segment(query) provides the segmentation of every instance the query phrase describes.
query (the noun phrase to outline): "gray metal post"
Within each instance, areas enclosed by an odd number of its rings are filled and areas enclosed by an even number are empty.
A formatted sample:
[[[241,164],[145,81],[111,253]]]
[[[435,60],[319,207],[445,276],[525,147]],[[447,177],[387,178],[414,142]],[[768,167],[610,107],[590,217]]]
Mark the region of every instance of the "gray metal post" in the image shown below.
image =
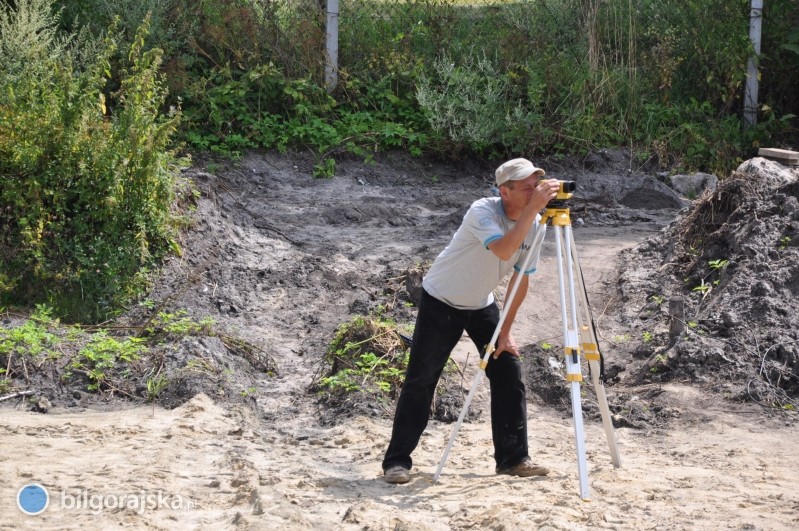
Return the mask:
[[[754,55],[749,58],[747,67],[745,95],[744,100],[744,115],[745,125],[750,127],[755,125],[757,121],[758,97],[759,84],[757,64],[757,59],[760,54],[761,48],[761,37],[763,0],[751,0],[750,23],[750,38],[752,42],[754,50]]]
[[[332,91],[336,88],[338,77],[338,48],[339,30],[338,26],[339,18],[339,0],[327,0],[326,35],[325,79],[327,90]]]

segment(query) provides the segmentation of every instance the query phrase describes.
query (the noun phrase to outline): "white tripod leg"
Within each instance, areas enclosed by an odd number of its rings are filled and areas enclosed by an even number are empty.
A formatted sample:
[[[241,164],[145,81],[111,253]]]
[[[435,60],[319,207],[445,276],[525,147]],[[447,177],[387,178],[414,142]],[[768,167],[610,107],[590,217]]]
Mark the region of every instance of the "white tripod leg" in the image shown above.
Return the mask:
[[[574,426],[580,488],[580,498],[586,501],[590,500],[583,420],[581,403],[580,384],[582,377],[579,349],[579,340],[577,324],[575,290],[569,239],[571,233],[565,232],[565,243],[563,229],[561,225],[556,225],[555,230],[560,302],[564,341],[564,348],[566,367],[566,377],[570,384],[571,400]],[[569,295],[570,312],[567,313],[566,294]],[[564,258],[568,283],[564,277]]]
[[[600,378],[601,370],[600,363],[601,357],[590,311],[590,306],[586,292],[585,283],[580,265],[575,243],[571,235],[571,227],[567,225],[566,229],[571,245],[571,252],[578,280],[583,289],[579,291],[582,313],[582,324],[580,328],[581,344],[584,356],[588,362],[590,369],[592,381],[597,398],[604,429],[608,443],[613,465],[617,468],[621,466],[621,461],[608,404],[604,383]]]

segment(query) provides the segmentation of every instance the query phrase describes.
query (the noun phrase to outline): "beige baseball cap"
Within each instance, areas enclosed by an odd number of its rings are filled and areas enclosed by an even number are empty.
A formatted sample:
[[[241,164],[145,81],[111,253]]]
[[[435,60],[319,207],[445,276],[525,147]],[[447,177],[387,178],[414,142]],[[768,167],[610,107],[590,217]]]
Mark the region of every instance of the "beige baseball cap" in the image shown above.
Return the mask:
[[[495,173],[497,187],[511,180],[522,180],[534,175],[541,177],[545,176],[545,171],[537,167],[529,160],[522,158],[517,158],[508,161],[499,166]]]

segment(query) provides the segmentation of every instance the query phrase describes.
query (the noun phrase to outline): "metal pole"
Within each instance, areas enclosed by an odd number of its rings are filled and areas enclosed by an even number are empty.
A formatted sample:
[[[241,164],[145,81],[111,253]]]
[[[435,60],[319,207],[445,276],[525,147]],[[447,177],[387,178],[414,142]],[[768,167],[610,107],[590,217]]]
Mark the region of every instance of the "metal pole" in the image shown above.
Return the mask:
[[[332,92],[337,87],[338,73],[338,49],[339,29],[338,25],[339,21],[339,0],[327,0],[326,27],[326,46],[325,69],[325,81],[328,92]]]
[[[587,294],[586,286],[579,260],[576,243],[573,238],[573,233],[570,226],[566,226],[566,231],[570,244],[571,254],[577,281],[582,288],[578,293],[583,312],[582,321],[579,331],[584,357],[588,362],[591,373],[591,377],[596,395],[613,465],[617,468],[621,467],[621,461],[614,431],[604,383],[600,378],[601,368],[601,356]]]
[[[574,279],[570,240],[571,234],[567,227],[556,225],[555,230],[559,286],[564,337],[564,349],[566,369],[566,378],[569,383],[572,408],[581,499],[585,501],[590,500],[590,490],[588,482],[588,474],[581,400],[581,386],[582,378],[579,351],[579,340],[577,320],[577,312]],[[564,266],[568,277],[564,278]],[[567,289],[569,297],[568,302],[566,298]],[[569,303],[570,312],[566,311]]]
[[[747,68],[745,93],[744,102],[744,115],[745,125],[749,127],[754,126],[757,121],[758,98],[759,82],[757,64],[761,49],[761,37],[763,0],[751,0],[750,21],[750,28],[749,35],[753,45],[754,55],[749,57]]]

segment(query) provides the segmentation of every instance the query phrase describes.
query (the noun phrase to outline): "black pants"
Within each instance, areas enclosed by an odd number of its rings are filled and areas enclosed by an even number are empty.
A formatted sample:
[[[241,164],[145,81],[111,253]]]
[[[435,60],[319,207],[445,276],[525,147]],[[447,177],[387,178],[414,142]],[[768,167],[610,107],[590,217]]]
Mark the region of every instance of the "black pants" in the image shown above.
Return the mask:
[[[491,339],[499,319],[499,310],[496,304],[477,310],[459,310],[423,292],[417,318],[406,376],[397,405],[390,444],[383,461],[383,470],[398,464],[410,470],[412,466],[411,454],[416,447],[428,421],[435,389],[450,354],[465,330],[480,352]],[[490,383],[492,434],[497,468],[514,466],[528,455],[525,385],[522,378],[521,361],[514,355],[504,352],[496,359],[490,357],[485,370]]]

